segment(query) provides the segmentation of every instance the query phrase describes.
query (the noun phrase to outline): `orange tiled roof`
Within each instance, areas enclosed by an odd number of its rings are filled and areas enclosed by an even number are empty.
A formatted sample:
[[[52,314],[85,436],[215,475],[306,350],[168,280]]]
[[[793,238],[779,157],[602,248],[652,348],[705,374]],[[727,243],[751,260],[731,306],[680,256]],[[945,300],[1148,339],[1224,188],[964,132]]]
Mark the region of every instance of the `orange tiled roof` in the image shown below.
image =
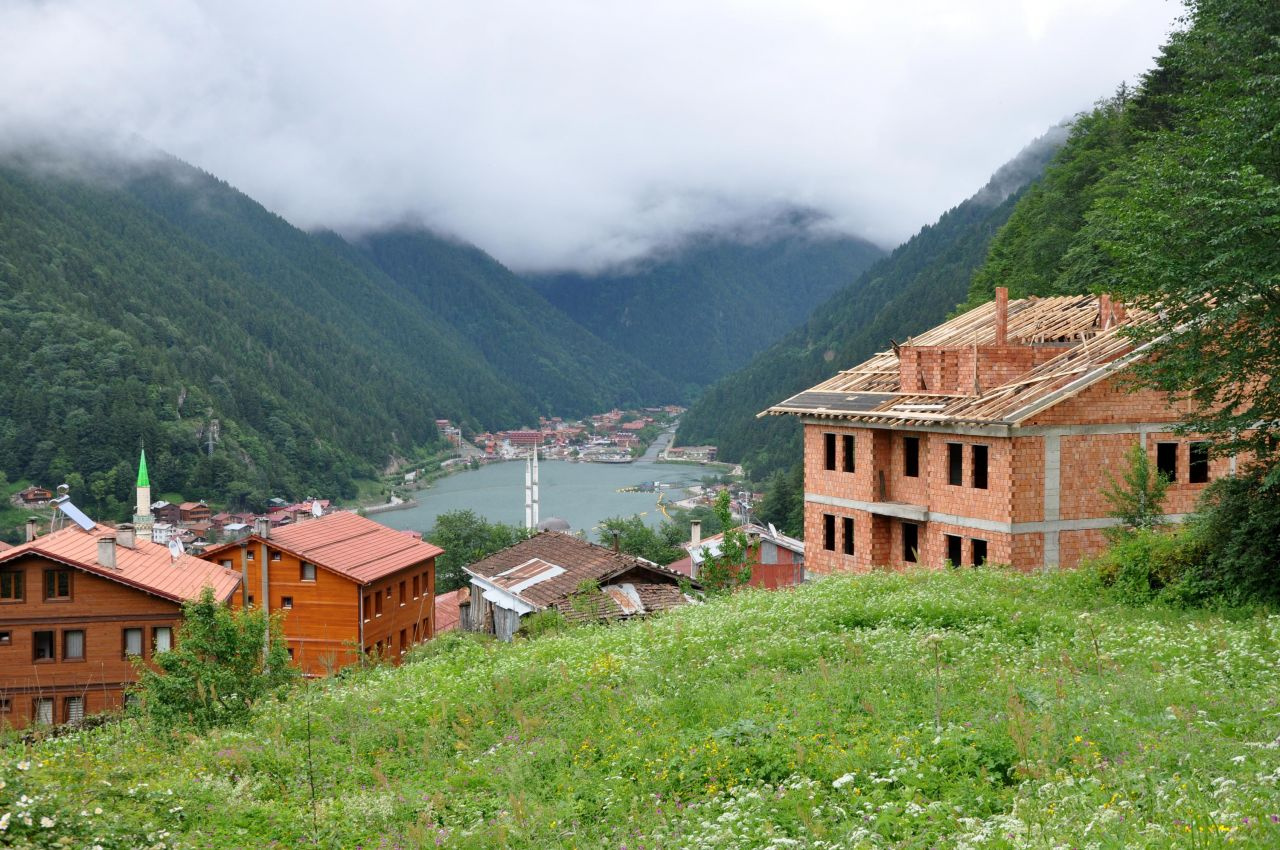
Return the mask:
[[[116,568],[104,567],[97,562],[99,538],[105,535],[117,535],[116,529],[98,523],[90,532],[71,526],[0,552],[0,563],[10,563],[27,555],[38,555],[173,601],[180,602],[198,598],[204,587],[211,587],[217,600],[226,600],[240,583],[240,574],[211,562],[185,554],[174,560],[167,546],[139,537],[133,549],[116,545],[115,556]]]
[[[351,512],[339,512],[272,529],[267,544],[362,584],[366,584],[444,553],[441,548]],[[237,541],[206,551],[205,557],[210,557],[227,548],[241,545],[245,541]],[[247,539],[262,542],[262,538],[254,535]]]

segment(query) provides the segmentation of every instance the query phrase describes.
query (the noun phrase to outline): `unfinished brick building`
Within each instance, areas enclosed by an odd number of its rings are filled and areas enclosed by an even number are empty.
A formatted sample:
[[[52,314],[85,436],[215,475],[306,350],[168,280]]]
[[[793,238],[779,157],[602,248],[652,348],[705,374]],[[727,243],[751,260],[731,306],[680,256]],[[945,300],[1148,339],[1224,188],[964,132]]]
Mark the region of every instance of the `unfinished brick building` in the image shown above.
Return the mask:
[[[818,573],[883,566],[1006,563],[1025,569],[1054,565],[1071,566],[1105,547],[1104,529],[1117,523],[1101,491],[1124,469],[1126,452],[1138,440],[1172,481],[1163,508],[1174,522],[1191,510],[1208,481],[1235,470],[1235,458],[1210,458],[1207,441],[1171,433],[1182,414],[1166,393],[1124,387],[1124,370],[1145,354],[1117,332],[1127,323],[1151,321],[1150,315],[1127,312],[1105,296],[1008,299],[1006,290],[998,288],[996,300],[961,315],[777,405],[760,415],[800,415],[804,423],[806,567]]]

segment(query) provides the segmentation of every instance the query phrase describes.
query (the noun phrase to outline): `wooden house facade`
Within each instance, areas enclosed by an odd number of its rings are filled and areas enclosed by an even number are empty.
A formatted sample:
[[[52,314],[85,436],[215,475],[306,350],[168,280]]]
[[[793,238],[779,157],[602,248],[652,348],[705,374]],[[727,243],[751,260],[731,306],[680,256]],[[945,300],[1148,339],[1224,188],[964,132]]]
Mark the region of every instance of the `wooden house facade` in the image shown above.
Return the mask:
[[[409,648],[435,636],[435,559],[443,549],[353,513],[339,512],[273,528],[267,519],[258,519],[253,535],[207,550],[202,557],[244,574],[244,584],[232,600],[233,607],[261,607],[269,613],[285,612],[283,631],[292,660],[307,675],[326,675],[362,659],[362,653],[398,659]]]
[[[33,722],[44,724],[75,723],[86,716],[121,707],[125,689],[136,680],[132,657],[148,660],[170,648],[182,619],[182,603],[196,598],[208,586],[219,600],[228,600],[239,585],[238,573],[184,554],[175,558],[167,547],[133,535],[133,530],[98,525],[88,529],[72,526],[0,552],[0,724],[22,728]]]

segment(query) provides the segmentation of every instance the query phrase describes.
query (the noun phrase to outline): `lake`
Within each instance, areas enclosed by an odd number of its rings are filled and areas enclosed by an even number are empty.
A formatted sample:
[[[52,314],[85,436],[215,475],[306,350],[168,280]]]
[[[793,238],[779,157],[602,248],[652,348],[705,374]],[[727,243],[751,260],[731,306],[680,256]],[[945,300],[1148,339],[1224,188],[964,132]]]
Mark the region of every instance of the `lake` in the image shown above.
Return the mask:
[[[587,530],[589,539],[596,541],[596,526],[604,519],[615,516],[641,515],[646,523],[656,527],[664,518],[657,504],[657,492],[623,493],[618,490],[653,481],[672,484],[670,489],[663,490],[667,503],[685,497],[684,488],[721,471],[716,468],[654,462],[652,458],[665,440],[661,440],[641,459],[629,465],[540,460],[540,519],[559,517],[568,521],[574,531]],[[469,509],[489,520],[524,525],[524,461],[492,463],[477,470],[455,473],[416,493],[418,507],[376,514],[372,518],[390,527],[426,532],[434,527],[437,515],[459,509]]]

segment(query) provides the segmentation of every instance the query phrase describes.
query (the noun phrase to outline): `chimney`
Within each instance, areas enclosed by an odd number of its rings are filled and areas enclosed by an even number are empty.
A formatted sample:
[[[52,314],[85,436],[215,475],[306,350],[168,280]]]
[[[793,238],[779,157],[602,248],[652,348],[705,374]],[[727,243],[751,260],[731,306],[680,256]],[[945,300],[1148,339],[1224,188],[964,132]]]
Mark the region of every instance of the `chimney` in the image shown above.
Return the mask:
[[[701,540],[701,520],[691,520],[690,539],[690,546],[697,546]]]
[[[1127,319],[1127,314],[1124,306],[1122,302],[1113,298],[1112,301],[1112,316],[1115,324],[1123,323]]]
[[[37,538],[38,530],[38,518],[33,516],[26,519],[25,530],[25,538],[27,542],[29,542]]]
[[[616,553],[620,552],[620,531],[616,529],[612,531],[613,545],[613,551]]]
[[[136,537],[135,532],[135,527],[131,524],[125,523],[117,525],[117,541],[120,546],[129,549],[134,549]]]
[[[995,340],[997,346],[1007,346],[1008,308],[1008,289],[1004,287],[995,287]]]
[[[116,569],[116,535],[104,535],[97,540],[97,563],[102,566],[112,569]]]
[[[271,524],[270,519],[265,517],[257,517],[254,521],[254,534],[264,539],[270,539]]]

